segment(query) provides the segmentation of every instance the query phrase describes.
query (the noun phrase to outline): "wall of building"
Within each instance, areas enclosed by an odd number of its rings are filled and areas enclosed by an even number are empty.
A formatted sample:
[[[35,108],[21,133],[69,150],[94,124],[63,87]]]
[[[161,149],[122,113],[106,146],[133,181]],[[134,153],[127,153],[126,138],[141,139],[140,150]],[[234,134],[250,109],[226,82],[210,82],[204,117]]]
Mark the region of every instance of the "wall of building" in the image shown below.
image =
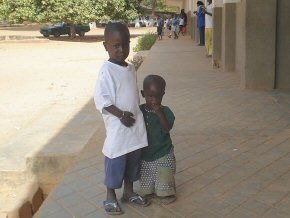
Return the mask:
[[[277,3],[277,33],[276,62],[276,85],[275,83],[276,88],[286,89],[290,89],[290,23],[289,25],[290,19],[290,1],[288,0],[278,0]]]
[[[289,26],[290,18],[290,0],[262,0],[213,0],[219,7],[214,8],[213,54],[213,64],[218,67],[220,66],[226,71],[236,72],[240,74],[242,88],[261,89],[271,89],[275,88],[290,89],[290,30]],[[198,41],[198,33],[197,29],[194,25],[195,19],[192,19],[193,29],[192,38]],[[194,5],[196,4],[196,0],[194,0]]]

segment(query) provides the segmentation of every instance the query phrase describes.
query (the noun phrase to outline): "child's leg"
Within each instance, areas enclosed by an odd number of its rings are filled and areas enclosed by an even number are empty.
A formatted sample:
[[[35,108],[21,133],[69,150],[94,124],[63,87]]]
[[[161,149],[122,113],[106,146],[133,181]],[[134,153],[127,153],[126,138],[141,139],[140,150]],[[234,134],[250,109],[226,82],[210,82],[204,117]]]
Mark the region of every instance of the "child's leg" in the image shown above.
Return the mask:
[[[140,172],[139,174],[140,169],[141,149],[140,149],[127,154],[127,158],[126,169],[124,180],[124,185],[123,200],[130,203],[141,206],[147,206],[151,203],[144,198],[135,193],[133,189],[133,182],[138,180],[139,178]]]
[[[126,197],[130,197],[136,194],[134,192],[133,189],[133,182],[132,182],[128,180],[124,180],[124,195],[128,196]]]
[[[140,173],[140,167],[141,153],[141,149],[138,149],[138,150],[131,152],[126,155],[126,166],[124,178],[124,196],[129,198],[135,195],[136,195],[133,190],[133,182],[137,181],[139,179]]]
[[[107,187],[107,200],[111,200],[109,201],[113,200],[117,200],[116,196],[115,189],[112,189]]]
[[[120,157],[114,158],[112,159],[105,157],[105,179],[104,184],[106,185],[107,189],[107,196],[105,201],[103,202],[104,208],[108,214],[112,215],[116,215],[124,213],[118,203],[115,191],[115,189],[123,187],[122,186],[123,178],[125,170],[125,161],[124,155]]]
[[[175,201],[176,199],[175,181],[174,176],[176,169],[176,163],[174,154],[173,149],[170,153],[163,157],[159,159],[158,160],[158,165],[157,167],[158,173],[156,177],[156,184],[155,188],[157,196],[161,197],[160,198],[160,202],[163,204],[169,204]]]
[[[124,155],[116,158],[111,159],[106,157],[105,158],[105,178],[104,183],[107,188],[108,192],[108,196],[111,198],[115,196],[115,191],[113,190],[121,188],[122,186],[125,171],[126,163],[126,158]]]
[[[178,38],[178,36],[175,30],[174,34],[176,39]]]

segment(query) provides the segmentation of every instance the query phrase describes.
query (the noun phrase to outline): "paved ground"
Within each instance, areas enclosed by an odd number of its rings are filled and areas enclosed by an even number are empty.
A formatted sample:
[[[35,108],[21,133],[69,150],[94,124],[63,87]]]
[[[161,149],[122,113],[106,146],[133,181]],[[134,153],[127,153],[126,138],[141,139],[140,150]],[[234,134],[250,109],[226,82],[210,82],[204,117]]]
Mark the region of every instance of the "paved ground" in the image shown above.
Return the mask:
[[[202,218],[225,217],[235,218],[250,217],[283,218],[290,217],[290,91],[265,91],[243,90],[239,88],[239,76],[235,73],[225,73],[220,70],[212,69],[210,59],[205,58],[204,48],[198,46],[188,38],[182,37],[178,40],[165,39],[156,43],[138,72],[140,85],[145,75],[155,73],[164,76],[167,82],[167,87],[164,104],[170,106],[176,115],[176,121],[172,134],[177,162],[176,184],[178,201],[168,206],[160,205],[158,199],[152,199],[152,205],[147,208],[139,208],[126,204],[122,204],[125,214],[121,217],[191,217]],[[107,217],[101,204],[105,197],[105,189],[102,183],[104,173],[101,149],[104,138],[104,130],[101,126],[95,133],[73,166],[65,175],[63,179],[43,204],[39,212],[35,217],[45,218],[50,217],[60,218],[73,217],[79,218],[84,217]],[[87,105],[91,113],[96,113],[96,122],[101,122],[100,115],[93,110],[94,106],[91,100]],[[117,197],[121,197],[121,189]]]

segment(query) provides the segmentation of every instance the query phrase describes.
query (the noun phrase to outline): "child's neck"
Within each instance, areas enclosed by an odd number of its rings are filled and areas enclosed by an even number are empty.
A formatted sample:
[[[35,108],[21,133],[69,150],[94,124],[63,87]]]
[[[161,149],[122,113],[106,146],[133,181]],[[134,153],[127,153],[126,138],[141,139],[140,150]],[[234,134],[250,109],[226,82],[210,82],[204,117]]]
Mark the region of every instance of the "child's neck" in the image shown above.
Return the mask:
[[[125,62],[125,60],[121,62],[117,61],[113,59],[109,58],[109,60],[107,60],[115,64],[122,66],[128,66],[128,63]]]

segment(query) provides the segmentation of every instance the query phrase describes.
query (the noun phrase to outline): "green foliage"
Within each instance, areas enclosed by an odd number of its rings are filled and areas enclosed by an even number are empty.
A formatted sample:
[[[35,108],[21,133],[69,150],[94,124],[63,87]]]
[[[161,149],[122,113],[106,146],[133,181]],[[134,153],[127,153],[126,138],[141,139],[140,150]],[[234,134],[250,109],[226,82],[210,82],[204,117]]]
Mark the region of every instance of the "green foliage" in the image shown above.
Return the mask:
[[[0,0],[0,19],[5,20],[11,23],[20,23],[24,21],[27,21],[43,23],[50,22],[54,23],[59,22],[65,22],[73,24],[82,23],[88,23],[92,21],[125,19],[129,20],[137,18],[141,14],[140,3],[141,0]]]
[[[156,33],[152,32],[149,32],[145,34],[139,38],[137,43],[135,47],[133,49],[134,52],[136,52],[144,50],[150,50],[153,45],[157,39],[158,37]]]
[[[165,4],[165,0],[156,0],[156,8],[158,8],[158,9],[166,7]],[[143,5],[149,8],[152,8],[153,1],[151,0],[143,0],[142,3]]]
[[[102,19],[107,20],[133,20],[139,17],[142,11],[141,10],[140,4],[141,0],[109,0],[107,1],[107,5],[105,8],[105,15],[107,15],[107,17],[103,17]]]
[[[36,7],[37,15],[34,21],[42,23],[49,22],[55,23],[58,22],[65,22],[73,24],[82,23],[88,23],[94,20],[95,14],[93,9],[97,8],[102,12],[98,7],[94,5],[94,1],[90,0],[81,0],[83,1],[77,0],[34,0]]]
[[[180,9],[179,8],[179,7],[172,6],[168,6],[166,5],[166,1],[164,0],[156,0],[156,6],[155,10],[158,11],[165,12],[169,12],[178,13]],[[142,5],[143,5],[148,8],[152,8],[153,1],[151,0],[142,0]]]
[[[10,22],[11,23],[21,23],[24,21],[28,20],[32,20],[35,16],[35,8],[33,2],[35,0],[0,0],[0,20],[6,20]]]

